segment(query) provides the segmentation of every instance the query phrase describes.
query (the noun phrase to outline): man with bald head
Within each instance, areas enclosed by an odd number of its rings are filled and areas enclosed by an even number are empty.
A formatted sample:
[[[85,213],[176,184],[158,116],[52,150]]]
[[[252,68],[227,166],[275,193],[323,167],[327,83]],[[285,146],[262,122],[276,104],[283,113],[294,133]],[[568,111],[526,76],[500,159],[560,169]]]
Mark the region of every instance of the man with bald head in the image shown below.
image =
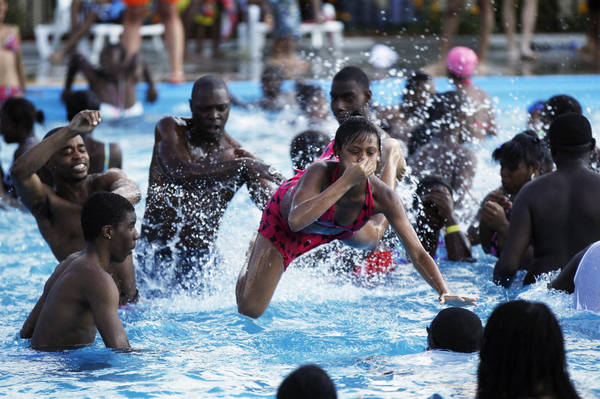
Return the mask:
[[[577,253],[592,243],[600,239],[600,174],[589,169],[589,157],[595,146],[589,121],[581,114],[571,112],[562,115],[553,120],[548,132],[550,150],[557,170],[539,177],[525,185],[519,192],[512,206],[509,228],[505,244],[494,270],[494,279],[496,283],[509,286],[520,265],[522,256],[529,245],[533,245],[534,257],[533,263],[529,268],[523,284],[533,283],[540,274],[561,268]]]
[[[140,266],[153,277],[172,281],[189,290],[201,283],[199,273],[215,261],[214,245],[220,223],[227,206],[239,188],[245,184],[254,203],[262,209],[280,180],[280,176],[269,171],[270,167],[245,149],[225,131],[225,126],[230,112],[230,95],[224,82],[216,77],[208,75],[197,80],[192,89],[192,96],[189,102],[192,118],[166,117],[157,123],[155,130],[155,142],[149,174],[149,184],[141,236],[146,242],[146,254],[140,256]]]

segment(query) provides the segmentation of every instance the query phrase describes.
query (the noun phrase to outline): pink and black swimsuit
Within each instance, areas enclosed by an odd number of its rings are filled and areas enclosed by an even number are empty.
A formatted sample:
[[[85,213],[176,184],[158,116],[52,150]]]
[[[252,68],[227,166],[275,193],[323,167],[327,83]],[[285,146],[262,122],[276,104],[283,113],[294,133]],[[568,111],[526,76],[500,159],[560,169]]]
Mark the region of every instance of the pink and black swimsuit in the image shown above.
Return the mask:
[[[367,223],[374,212],[374,203],[369,180],[367,178],[367,187],[363,206],[356,220],[351,224],[344,226],[337,225],[334,220],[335,204],[330,207],[326,212],[317,219],[316,224],[327,227],[338,227],[342,232],[332,235],[298,232],[293,232],[290,228],[288,222],[281,214],[281,202],[289,189],[295,190],[297,183],[305,171],[301,171],[293,177],[282,184],[274,194],[267,204],[263,213],[258,232],[273,243],[283,257],[285,270],[294,259],[316,247],[335,240],[344,240],[349,238]],[[338,166],[332,175],[332,183],[338,179]]]

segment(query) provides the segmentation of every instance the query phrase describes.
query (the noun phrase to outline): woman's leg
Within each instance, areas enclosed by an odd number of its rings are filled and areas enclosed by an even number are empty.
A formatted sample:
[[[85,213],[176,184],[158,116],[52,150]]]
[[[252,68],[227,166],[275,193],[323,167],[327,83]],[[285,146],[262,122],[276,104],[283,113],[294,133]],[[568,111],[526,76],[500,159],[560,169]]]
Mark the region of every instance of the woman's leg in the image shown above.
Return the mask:
[[[521,51],[521,57],[525,59],[537,59],[537,54],[531,50],[531,45],[532,37],[537,17],[538,1],[536,0],[525,0],[523,6],[521,16],[522,22]]]
[[[278,250],[272,242],[261,234],[257,234],[253,244],[251,242],[251,250],[246,262],[239,275],[236,287],[236,296],[239,313],[254,318],[260,317],[268,307],[278,283],[284,270],[282,257]]]
[[[510,58],[515,59],[519,56],[515,37],[516,29],[515,3],[514,0],[503,0],[502,5],[502,17],[508,45],[508,54]]]

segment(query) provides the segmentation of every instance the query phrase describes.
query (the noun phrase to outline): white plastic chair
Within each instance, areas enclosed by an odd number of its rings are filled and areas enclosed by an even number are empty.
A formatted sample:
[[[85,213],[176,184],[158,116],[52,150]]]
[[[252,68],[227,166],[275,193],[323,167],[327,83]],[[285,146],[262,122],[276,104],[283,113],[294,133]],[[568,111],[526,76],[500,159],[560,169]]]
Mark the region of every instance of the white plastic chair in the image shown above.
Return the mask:
[[[270,27],[266,24],[260,21],[260,8],[256,5],[248,5],[248,22],[238,24],[238,47],[241,54],[246,55],[252,60],[261,59],[265,44],[266,36],[270,31]],[[331,20],[323,23],[301,23],[299,30],[301,35],[310,35],[311,43],[312,48],[319,49],[323,48],[326,34],[331,34],[331,44],[336,54],[340,53],[342,43],[344,26],[340,21]]]
[[[51,24],[43,24],[37,25],[34,29],[37,50],[39,55],[42,60],[47,60],[54,51],[58,49],[62,37],[69,32],[71,23],[70,12],[72,0],[57,0],[54,15],[54,22]],[[89,56],[91,62],[97,63],[99,59],[99,55],[107,40],[113,44],[118,43],[124,27],[120,24],[102,23],[92,25],[90,32],[94,37],[90,52],[84,50],[90,47],[84,37],[77,46],[79,50]],[[147,37],[151,37],[153,45],[157,52],[164,52],[164,45],[162,38],[164,27],[162,24],[152,24],[148,25],[143,25],[140,29],[140,34],[142,38]]]
[[[47,60],[52,53],[58,48],[61,38],[70,31],[70,11],[72,0],[57,0],[54,12],[54,22],[51,24],[42,24],[35,26],[34,31],[38,53],[41,59]]]

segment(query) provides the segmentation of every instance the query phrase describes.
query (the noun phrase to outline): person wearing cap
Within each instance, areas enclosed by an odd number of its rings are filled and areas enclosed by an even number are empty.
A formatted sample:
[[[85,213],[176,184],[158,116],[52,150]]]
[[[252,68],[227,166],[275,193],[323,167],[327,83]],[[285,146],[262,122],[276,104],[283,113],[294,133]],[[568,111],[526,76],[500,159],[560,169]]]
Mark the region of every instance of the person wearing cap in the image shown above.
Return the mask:
[[[448,54],[446,64],[448,78],[452,80],[457,92],[464,93],[467,100],[467,123],[466,128],[470,135],[470,140],[480,140],[486,137],[496,135],[496,125],[493,106],[489,95],[483,90],[473,84],[471,78],[474,74],[478,63],[478,58],[474,51],[466,47],[459,46],[452,48]]]
[[[439,312],[427,328],[427,350],[444,350],[463,353],[471,353],[476,352],[480,349],[483,335],[483,328],[481,320],[476,314],[469,310],[458,307],[449,307]]]
[[[545,102],[544,100],[537,100],[528,106],[527,110],[528,116],[527,125],[527,129],[535,132],[542,137],[545,133],[543,127],[542,117],[542,113],[544,108]]]
[[[425,69],[428,73],[433,74],[438,76],[443,73],[444,67],[444,63],[447,58],[450,47],[458,30],[460,23],[460,19],[467,4],[466,0],[446,0],[444,13],[442,16],[442,22],[440,42],[440,61],[429,65]],[[490,37],[494,26],[494,2],[491,0],[479,0],[475,2],[479,9],[479,20],[480,24],[479,31],[478,52],[481,63],[478,68],[481,73],[487,73],[486,59],[490,41]]]
[[[530,243],[533,247],[534,259],[528,268],[523,284],[533,283],[537,277],[544,273],[561,268],[577,253],[587,246],[600,239],[600,174],[588,169],[589,157],[595,146],[595,142],[589,121],[582,115],[575,113],[567,113],[558,117],[552,122],[548,134],[551,153],[557,170],[540,177],[523,186],[513,204],[508,232],[504,246],[494,269],[493,278],[496,283],[508,287],[517,271],[524,253]]]

